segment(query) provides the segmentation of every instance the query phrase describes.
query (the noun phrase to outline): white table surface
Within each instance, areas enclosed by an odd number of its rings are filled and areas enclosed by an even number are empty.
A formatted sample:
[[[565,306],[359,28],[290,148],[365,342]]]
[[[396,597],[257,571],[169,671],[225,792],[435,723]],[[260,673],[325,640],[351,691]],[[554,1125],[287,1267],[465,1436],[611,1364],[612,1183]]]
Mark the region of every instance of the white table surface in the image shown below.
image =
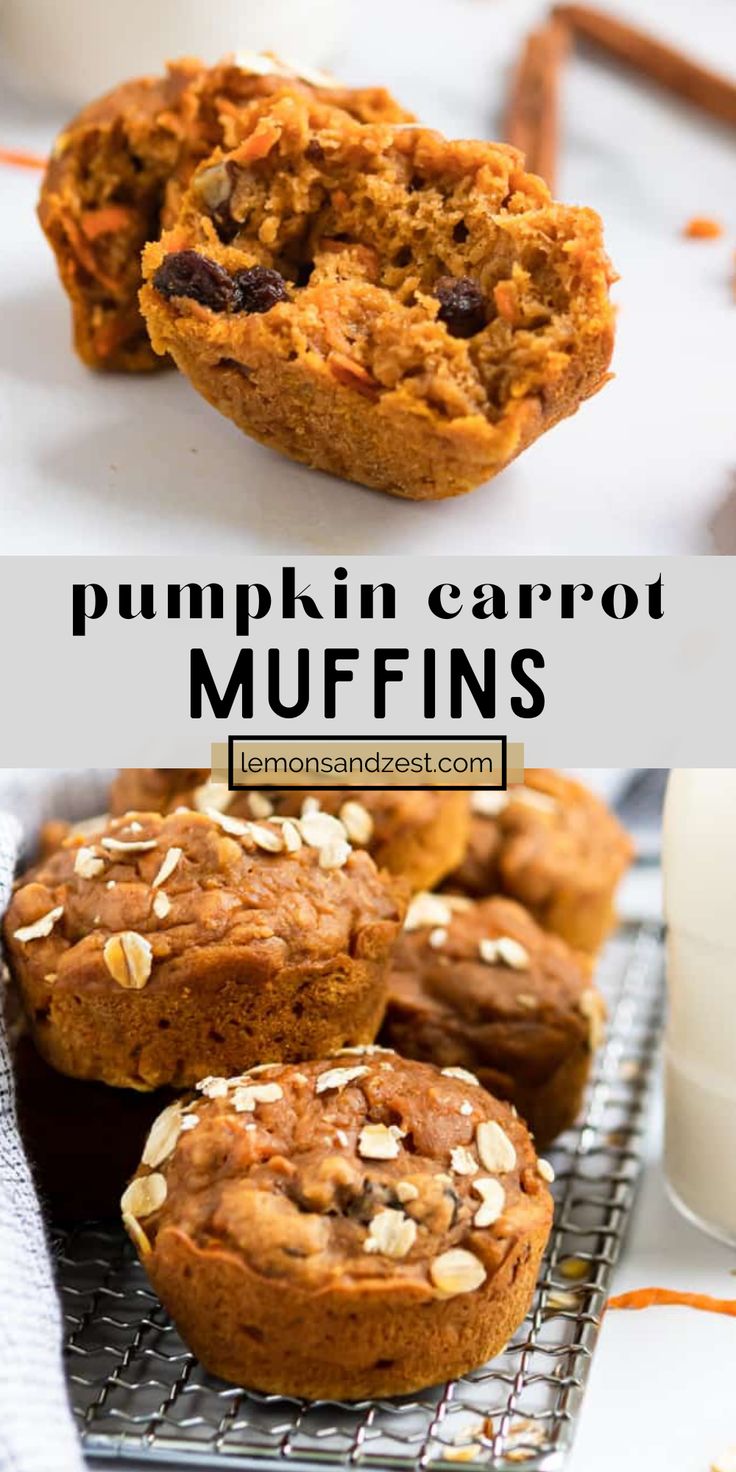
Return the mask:
[[[38,176],[9,168],[0,170],[4,220],[0,261],[0,549],[12,553],[252,552],[537,553],[678,553],[710,550],[709,524],[736,471],[733,419],[736,307],[731,282],[736,229],[734,136],[609,67],[576,57],[567,76],[564,162],[559,193],[598,207],[605,216],[610,253],[623,278],[615,291],[621,314],[615,382],[571,420],[555,429],[491,485],[459,500],[438,505],[412,505],[312,473],[250,443],[172,372],[153,382],[93,377],[68,351],[68,319],[50,255],[33,216]],[[523,33],[544,7],[536,0],[344,0],[350,11],[349,39],[338,65],[346,81],[384,81],[425,119],[453,134],[494,136],[506,70]],[[711,62],[736,72],[736,4],[725,0],[621,0],[621,8]],[[0,144],[46,149],[61,118],[45,117],[7,94],[0,99]],[[686,219],[698,212],[721,217],[728,234],[716,242],[686,242],[680,235]]]

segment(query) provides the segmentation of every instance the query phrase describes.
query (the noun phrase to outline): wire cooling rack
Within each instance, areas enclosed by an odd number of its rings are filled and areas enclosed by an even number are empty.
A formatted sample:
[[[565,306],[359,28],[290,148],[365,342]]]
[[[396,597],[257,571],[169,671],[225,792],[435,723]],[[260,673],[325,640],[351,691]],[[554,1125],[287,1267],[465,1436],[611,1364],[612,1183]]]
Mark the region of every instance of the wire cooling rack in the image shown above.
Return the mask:
[[[194,1472],[204,1469],[359,1467],[414,1471],[466,1462],[481,1468],[557,1472],[571,1444],[610,1279],[626,1229],[640,1165],[641,1130],[662,1012],[662,941],[659,927],[635,925],[623,928],[605,951],[598,980],[610,1006],[608,1035],[590,1085],[581,1122],[548,1152],[556,1168],[556,1220],[529,1315],[502,1355],[475,1373],[412,1397],[351,1404],[302,1402],[233,1388],[207,1375],[185,1346],[150,1288],[125,1236],[115,1227],[97,1224],[55,1233],[59,1277],[66,1318],[69,1389],[88,1459],[102,1463],[124,1459]]]

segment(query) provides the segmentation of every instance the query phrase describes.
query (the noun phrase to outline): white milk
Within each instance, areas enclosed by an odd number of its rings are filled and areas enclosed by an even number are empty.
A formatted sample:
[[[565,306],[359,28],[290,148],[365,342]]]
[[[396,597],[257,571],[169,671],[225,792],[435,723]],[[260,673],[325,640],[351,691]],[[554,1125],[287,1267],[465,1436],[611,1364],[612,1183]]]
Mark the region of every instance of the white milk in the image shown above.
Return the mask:
[[[22,88],[39,98],[76,107],[96,97],[120,81],[141,74],[160,72],[165,61],[190,54],[211,63],[230,52],[269,49],[289,60],[309,66],[328,66],[338,43],[344,0],[229,0],[0,0],[0,57],[4,71]]]
[[[736,1245],[736,769],[675,770],[670,778],[665,809],[664,862],[669,1008],[665,1050],[666,1123],[665,1166],[668,1184],[677,1205],[702,1228]]]

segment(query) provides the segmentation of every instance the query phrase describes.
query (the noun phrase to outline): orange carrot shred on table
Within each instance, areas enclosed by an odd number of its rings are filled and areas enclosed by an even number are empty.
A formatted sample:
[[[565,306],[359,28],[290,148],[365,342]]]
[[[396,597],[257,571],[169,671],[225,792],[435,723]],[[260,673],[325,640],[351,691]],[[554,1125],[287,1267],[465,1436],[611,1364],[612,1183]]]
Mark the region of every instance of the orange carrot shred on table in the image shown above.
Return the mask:
[[[658,1306],[685,1306],[703,1311],[736,1317],[736,1299],[721,1299],[705,1294],[693,1292],[680,1292],[663,1288],[651,1287],[636,1290],[609,1298],[606,1304],[606,1309],[637,1310]]]
[[[704,216],[696,216],[688,220],[683,231],[686,238],[693,239],[715,239],[723,236],[724,230],[720,222],[710,217]]]
[[[0,148],[0,164],[32,169],[45,169],[48,161],[45,157],[26,151]]]

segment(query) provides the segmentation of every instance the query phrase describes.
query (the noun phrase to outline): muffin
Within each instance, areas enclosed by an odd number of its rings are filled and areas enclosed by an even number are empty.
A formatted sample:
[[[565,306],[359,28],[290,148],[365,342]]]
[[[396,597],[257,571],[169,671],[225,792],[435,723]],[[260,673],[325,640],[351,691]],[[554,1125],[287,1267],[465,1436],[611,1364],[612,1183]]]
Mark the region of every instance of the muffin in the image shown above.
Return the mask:
[[[311,82],[274,58],[250,53],[209,68],[195,60],[183,60],[170,65],[164,77],[138,79],[125,83],[84,109],[58,137],[43,183],[39,207],[41,225],[56,256],[60,277],[71,301],[76,349],[88,367],[142,372],[162,365],[152,350],[138,307],[141,250],[147,241],[158,239],[163,223],[175,213],[178,200],[197,162],[221,144],[233,147],[240,137],[241,118],[253,100],[288,86],[308,96]],[[310,74],[315,93],[367,122],[373,118],[398,120],[409,117],[382,88],[348,89],[322,74]]]
[[[155,351],[170,354],[203,397],[257,440],[309,465],[402,497],[430,500],[464,493],[497,473],[545,430],[573,411],[606,381],[615,328],[607,289],[612,278],[598,217],[592,211],[554,203],[543,180],[524,172],[522,156],[504,144],[452,141],[414,124],[361,124],[343,112],[293,92],[252,105],[239,146],[214,153],[197,171],[173,227],[146,249],[141,304]]]
[[[414,897],[389,972],[389,1001],[381,1038],[407,1057],[472,1071],[490,1092],[514,1104],[540,1146],[545,1146],[577,1119],[595,1048],[602,1038],[605,1006],[591,981],[590,959],[574,952],[558,938],[543,931],[520,905],[501,897],[475,902],[458,896],[425,894]]]
[[[316,1399],[380,1397],[411,1392],[484,1364],[506,1344],[528,1310],[552,1218],[549,1165],[537,1159],[527,1130],[508,1107],[490,1097],[470,1076],[459,1077],[378,1049],[354,1050],[298,1066],[271,1066],[234,1079],[209,1078],[200,1085],[201,1098],[169,1109],[151,1130],[141,1168],[122,1198],[123,1218],[152,1282],[188,1344],[209,1372],[263,1392]]]
[[[479,897],[501,892],[524,904],[543,927],[557,933],[573,947],[595,954],[616,922],[614,899],[618,883],[632,860],[634,850],[630,838],[602,801],[579,782],[550,769],[527,769],[524,784],[500,793],[480,790],[471,797],[471,832],[465,859],[445,883],[448,890]]]
[[[341,824],[323,813],[295,822],[246,823],[233,818],[182,811],[168,816],[127,814],[85,841],[73,836],[17,886],[4,922],[5,945],[38,1049],[50,1064],[69,1075],[137,1089],[190,1086],[206,1073],[232,1073],[269,1058],[295,1060],[322,1049],[373,1040],[383,1014],[387,963],[405,907],[398,881],[380,874],[368,854],[352,851]]]
[[[230,792],[225,784],[211,782],[205,769],[123,769],[113,784],[110,801],[113,814],[132,809],[162,811],[182,805],[204,811],[212,807],[236,817],[298,816],[317,807],[343,819],[353,845],[367,847],[377,865],[405,878],[412,890],[432,888],[462,860],[469,835],[470,815],[466,792],[437,789],[327,789]]]

